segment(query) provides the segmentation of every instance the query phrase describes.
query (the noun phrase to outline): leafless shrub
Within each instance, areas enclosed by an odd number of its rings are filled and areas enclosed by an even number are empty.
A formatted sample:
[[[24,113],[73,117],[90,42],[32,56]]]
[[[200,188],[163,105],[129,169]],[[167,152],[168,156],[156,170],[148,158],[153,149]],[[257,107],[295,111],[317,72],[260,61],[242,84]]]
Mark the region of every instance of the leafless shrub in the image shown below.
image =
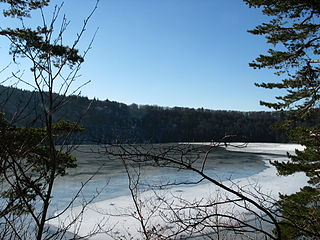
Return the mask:
[[[134,206],[134,208],[129,215],[137,220],[140,224],[140,232],[143,239],[183,239],[188,238],[211,239],[279,239],[278,232],[272,232],[273,227],[279,231],[278,222],[274,213],[274,199],[262,193],[261,189],[254,183],[248,184],[251,186],[241,186],[230,180],[228,183],[213,179],[206,171],[206,163],[210,154],[223,144],[214,142],[210,146],[184,144],[150,145],[118,144],[105,146],[105,154],[122,161],[127,173],[129,181],[129,187]],[[179,182],[172,180],[156,184],[151,184],[141,179],[142,168],[149,166],[167,168],[175,168],[179,170],[187,170],[196,173],[199,179]],[[170,191],[172,187],[195,185],[205,180],[214,186],[215,191],[210,194],[186,198],[181,194]],[[245,144],[235,146],[245,148]],[[230,144],[226,142],[222,145]]]

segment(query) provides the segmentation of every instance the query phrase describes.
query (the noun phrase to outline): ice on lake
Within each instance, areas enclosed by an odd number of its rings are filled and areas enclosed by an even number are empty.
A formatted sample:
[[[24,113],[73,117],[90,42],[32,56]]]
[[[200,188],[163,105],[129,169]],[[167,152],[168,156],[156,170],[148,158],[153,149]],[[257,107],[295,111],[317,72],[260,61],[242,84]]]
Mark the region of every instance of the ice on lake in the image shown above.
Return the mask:
[[[132,204],[132,200],[129,195],[128,184],[126,173],[120,161],[113,161],[102,155],[92,153],[97,151],[96,146],[80,146],[75,154],[78,159],[78,167],[71,171],[69,175],[63,178],[58,181],[55,190],[55,197],[53,200],[53,210],[63,209],[79,187],[81,182],[84,182],[94,174],[95,176],[84,189],[83,193],[83,197],[89,199],[99,191],[101,191],[99,195],[84,213],[82,225],[78,233],[83,236],[87,234],[96,224],[105,222],[107,227],[113,226],[114,233],[121,234],[130,232],[130,234],[138,234],[139,228],[139,223],[134,218],[126,217],[127,211],[134,211]],[[237,144],[228,145],[225,149],[217,149],[209,154],[206,166],[206,174],[215,179],[226,184],[235,184],[246,186],[259,185],[264,192],[273,197],[277,197],[279,192],[286,193],[292,193],[296,191],[301,187],[307,184],[307,179],[305,175],[301,173],[286,177],[277,176],[275,168],[269,164],[269,160],[287,161],[287,152],[294,153],[295,149],[302,149],[302,147],[294,144],[256,143],[250,143],[244,148],[239,148]],[[194,181],[200,179],[197,174],[184,170],[177,171],[177,169],[167,168],[147,167],[142,171],[143,181],[158,183]],[[216,194],[217,188],[208,182],[202,182],[202,184],[194,186],[177,186],[171,189],[170,193],[193,202],[196,197],[204,198]],[[59,218],[49,223],[57,227],[63,222],[70,220],[69,217],[82,210],[80,206],[66,212]],[[106,239],[106,235],[96,235],[91,239]],[[119,211],[125,215],[115,217],[114,215],[119,215]],[[210,143],[200,143],[203,145],[210,145]]]

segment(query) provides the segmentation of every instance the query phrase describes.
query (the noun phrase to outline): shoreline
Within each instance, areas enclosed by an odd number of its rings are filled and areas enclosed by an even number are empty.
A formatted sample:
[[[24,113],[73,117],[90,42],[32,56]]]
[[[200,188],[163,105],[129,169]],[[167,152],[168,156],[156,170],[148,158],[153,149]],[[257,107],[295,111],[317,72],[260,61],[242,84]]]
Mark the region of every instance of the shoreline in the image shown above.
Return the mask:
[[[219,142],[182,142],[178,144],[194,145],[215,146],[221,147],[224,148],[229,151],[237,152],[241,152],[265,154],[288,155],[285,153],[289,152],[290,154],[294,154],[296,148],[298,150],[303,150],[305,147],[301,145],[292,143],[268,143],[250,142],[246,143],[242,142],[229,142],[231,143],[225,142],[227,143]]]

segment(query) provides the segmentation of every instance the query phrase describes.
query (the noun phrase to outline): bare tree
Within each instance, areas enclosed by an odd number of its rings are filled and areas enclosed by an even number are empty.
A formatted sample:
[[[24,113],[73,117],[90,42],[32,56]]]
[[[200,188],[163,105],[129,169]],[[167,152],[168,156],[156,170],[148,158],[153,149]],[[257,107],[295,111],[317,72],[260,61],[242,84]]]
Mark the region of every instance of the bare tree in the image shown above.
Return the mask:
[[[77,229],[71,236],[66,234],[72,224],[63,225],[63,229],[53,230],[47,226],[48,221],[58,217],[64,210],[60,214],[52,216],[49,212],[53,196],[54,184],[58,178],[67,174],[68,169],[76,167],[76,160],[72,155],[73,146],[70,141],[72,134],[83,129],[78,122],[71,122],[61,119],[57,119],[56,114],[68,101],[67,95],[76,94],[85,83],[74,87],[74,82],[79,78],[78,73],[85,58],[92,45],[92,40],[81,54],[77,48],[86,30],[88,23],[97,7],[98,1],[94,4],[93,9],[87,17],[71,45],[64,45],[64,35],[69,24],[65,16],[60,18],[63,5],[55,6],[51,17],[46,16],[45,7],[49,1],[25,1],[14,3],[8,1],[10,9],[4,12],[8,15],[17,16],[17,21],[21,22],[21,27],[16,29],[5,28],[0,30],[0,35],[6,37],[11,43],[10,52],[16,64],[21,58],[24,63],[28,63],[30,68],[30,74],[12,73],[11,78],[16,79],[17,82],[26,84],[34,89],[34,93],[9,120],[2,115],[0,117],[0,130],[1,134],[0,145],[0,176],[1,180],[0,197],[0,239],[52,239],[77,238]],[[37,9],[40,13],[42,24],[33,29],[25,26],[24,17],[28,17],[32,9]],[[23,127],[15,125],[19,119],[26,117],[31,121],[36,127]],[[71,207],[80,195],[82,189],[86,182],[71,200],[67,208]],[[31,99],[37,102],[32,115],[26,110],[31,104]],[[73,218],[72,222],[78,221],[81,217],[82,211]],[[1,104],[6,104],[11,96],[9,93]],[[93,200],[84,202],[83,209]]]
[[[141,145],[119,144],[105,146],[105,153],[110,156],[117,157],[123,162],[129,179],[129,187],[134,205],[131,215],[140,222],[142,239],[171,239],[195,237],[205,239],[280,239],[280,233],[276,210],[273,199],[260,191],[259,187],[253,184],[249,187],[241,187],[232,181],[228,184],[215,179],[206,173],[206,163],[211,152],[216,150],[221,144],[213,142],[211,146],[204,146],[185,144],[151,145]],[[154,185],[141,180],[141,169],[147,166],[170,168],[191,171],[197,174],[198,179],[180,182],[172,181]],[[174,186],[189,185],[195,185],[206,180],[220,190],[212,195],[194,197],[193,201],[183,198],[181,195],[163,190]],[[144,194],[147,189],[149,194]],[[239,148],[246,145],[238,145]],[[226,141],[223,145],[228,144]]]

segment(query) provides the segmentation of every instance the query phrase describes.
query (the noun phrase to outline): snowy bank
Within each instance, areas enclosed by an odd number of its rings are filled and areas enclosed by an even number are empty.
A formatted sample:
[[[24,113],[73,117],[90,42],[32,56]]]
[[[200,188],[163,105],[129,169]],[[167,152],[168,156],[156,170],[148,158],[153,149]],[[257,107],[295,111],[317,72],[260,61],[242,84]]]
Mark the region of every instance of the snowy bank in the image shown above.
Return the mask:
[[[240,142],[222,143],[200,142],[196,143],[182,143],[180,144],[201,145],[209,145],[207,146],[214,145],[226,148],[228,151],[245,152],[251,153],[270,154],[287,155],[287,152],[291,153],[289,154],[294,154],[295,150],[303,150],[305,147],[301,145],[296,144],[284,143],[244,143]]]

